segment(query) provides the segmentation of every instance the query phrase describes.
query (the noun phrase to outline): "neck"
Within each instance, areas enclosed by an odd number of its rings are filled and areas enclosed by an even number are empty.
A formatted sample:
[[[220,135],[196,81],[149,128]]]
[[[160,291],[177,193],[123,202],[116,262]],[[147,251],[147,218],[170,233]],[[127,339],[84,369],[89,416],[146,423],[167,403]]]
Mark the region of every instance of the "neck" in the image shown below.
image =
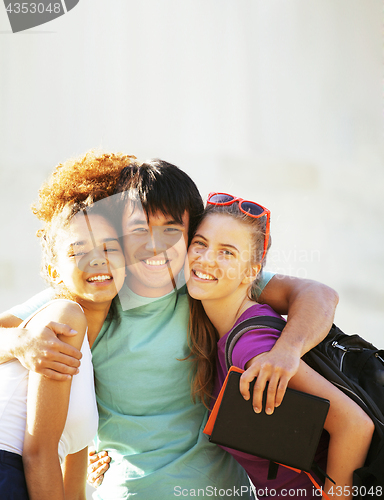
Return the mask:
[[[88,329],[87,333],[90,346],[91,348],[97,336],[101,329],[106,318],[111,305],[111,301],[107,302],[100,303],[90,302],[79,300],[78,303],[83,307],[86,318],[87,319]]]
[[[203,307],[208,317],[218,332],[220,338],[224,336],[229,331],[240,316],[250,307],[256,303],[247,297],[247,286],[245,289],[224,298],[209,300],[202,300]]]
[[[129,289],[133,291],[137,295],[144,297],[151,298],[159,298],[164,296],[168,294],[177,289],[177,276],[175,280],[173,277],[168,283],[163,286],[159,287],[152,287],[144,285],[138,280],[135,278],[130,278],[128,275],[125,282]]]

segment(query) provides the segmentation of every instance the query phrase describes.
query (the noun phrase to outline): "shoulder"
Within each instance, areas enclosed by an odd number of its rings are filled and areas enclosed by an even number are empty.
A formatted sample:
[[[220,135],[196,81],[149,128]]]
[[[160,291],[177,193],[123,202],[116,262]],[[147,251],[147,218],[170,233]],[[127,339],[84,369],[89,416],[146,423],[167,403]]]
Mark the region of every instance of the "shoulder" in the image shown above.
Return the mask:
[[[246,320],[253,318],[256,325],[257,323],[257,318],[261,316],[266,316],[278,318],[283,319],[281,315],[275,311],[272,307],[267,304],[259,303],[255,303],[249,307],[242,315],[240,319],[241,321]]]
[[[86,322],[86,318],[83,309],[78,303],[71,300],[63,299],[55,299],[48,303],[42,312],[46,310],[47,314],[55,316],[58,320],[68,319],[72,321],[82,322]]]
[[[28,326],[39,324],[49,327],[49,323],[53,322],[60,323],[67,325],[73,330],[75,330],[79,334],[74,336],[58,335],[61,340],[78,348],[81,344],[87,329],[87,320],[83,310],[80,305],[73,301],[62,299],[57,299],[51,301],[44,307],[28,322]]]
[[[264,352],[271,350],[280,335],[280,331],[269,327],[264,327],[262,328],[251,328],[243,333],[238,339],[233,348],[233,361],[236,366],[245,366],[246,362],[253,357]],[[242,315],[241,320],[254,320],[254,325],[257,326],[257,318],[260,316],[265,316],[281,318],[270,306],[262,304],[256,304],[252,306]]]

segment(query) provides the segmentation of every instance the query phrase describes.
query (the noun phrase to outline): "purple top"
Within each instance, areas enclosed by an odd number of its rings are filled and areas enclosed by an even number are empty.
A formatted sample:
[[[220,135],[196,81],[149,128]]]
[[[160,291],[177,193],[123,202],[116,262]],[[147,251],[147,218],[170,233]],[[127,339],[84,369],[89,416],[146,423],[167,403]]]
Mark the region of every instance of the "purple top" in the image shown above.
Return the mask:
[[[302,491],[289,494],[290,498],[312,499],[320,497],[314,495],[314,486],[305,473],[299,474],[284,467],[279,467],[277,478],[273,480],[267,480],[269,461],[243,452],[223,447],[227,451],[243,466],[255,487],[261,498],[276,498],[276,494],[272,492],[271,497],[268,492],[272,490],[281,491],[282,495],[288,496],[289,490],[306,490],[306,494]],[[237,342],[232,353],[232,361],[234,366],[244,369],[247,362],[254,357],[264,352],[271,350],[279,336],[280,332],[267,328],[248,331],[243,334]],[[217,346],[217,374],[213,394],[216,399],[227,374],[225,359],[225,345],[228,333],[219,339]],[[255,304],[245,311],[236,322],[234,326],[244,320],[258,316],[271,316],[281,318],[275,311],[267,305]],[[328,434],[324,431],[318,447],[315,460],[325,472],[328,446]]]

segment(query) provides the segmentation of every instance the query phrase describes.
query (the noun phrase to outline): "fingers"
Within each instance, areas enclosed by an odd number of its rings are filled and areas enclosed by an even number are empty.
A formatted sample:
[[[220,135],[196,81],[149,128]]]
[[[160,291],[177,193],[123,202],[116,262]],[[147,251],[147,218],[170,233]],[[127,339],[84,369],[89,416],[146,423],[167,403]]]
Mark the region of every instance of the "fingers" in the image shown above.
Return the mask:
[[[104,477],[104,473],[108,470],[109,466],[110,459],[111,458],[107,457],[104,464],[100,464],[96,471],[88,475],[88,482],[95,488],[96,488],[102,484]]]
[[[61,343],[58,339],[54,342],[49,342],[40,352],[40,363],[42,367],[56,370],[64,373],[75,374],[76,370],[80,365],[80,359],[78,356],[79,352],[81,357],[81,352],[71,346],[72,350],[66,349],[65,353],[57,349],[62,349],[61,344],[65,346],[68,344]],[[73,358],[72,353],[77,356]]]
[[[254,407],[260,408],[259,405],[260,401],[262,401],[263,394],[267,383],[268,383],[267,395],[265,405],[265,411],[269,416],[273,413],[275,408],[277,408],[281,404],[285,394],[288,385],[289,379],[286,375],[278,372],[274,372],[271,376],[270,379],[260,383],[260,388],[257,383],[258,379],[255,384],[257,393],[254,389],[253,399],[253,403]]]
[[[50,332],[50,337],[45,339],[44,348],[40,350],[40,363],[43,369],[53,370],[64,374],[73,375],[77,373],[80,365],[80,361],[82,354],[78,349],[62,341],[51,333],[67,332],[68,335],[74,335],[74,330],[71,330],[69,326],[53,322],[50,322],[45,329],[46,332]]]
[[[65,364],[54,362],[52,362],[43,367],[41,366],[38,372],[50,379],[58,381],[66,381],[71,379],[75,375],[79,372],[79,368],[75,367],[71,367]],[[80,365],[80,362],[77,363]]]
[[[71,329],[68,325],[51,321],[47,326],[47,328],[50,328],[56,335],[58,334],[62,334],[68,336],[75,336],[78,332],[75,330]]]
[[[276,406],[276,391],[279,384],[279,377],[277,374],[273,374],[270,379],[269,382],[266,380],[264,385],[261,389],[261,398],[267,383],[268,382],[267,396],[265,404],[265,410],[266,414],[270,415],[273,413]]]
[[[44,358],[37,359],[35,364],[34,371],[43,375],[48,378],[59,381],[65,381],[70,379],[79,372],[80,361],[74,360],[74,358],[67,358],[71,361],[66,360],[66,364],[55,361],[53,359],[50,361],[51,358],[43,357]],[[70,363],[77,366],[69,366],[69,362]]]
[[[72,358],[79,360],[82,356],[80,351],[74,347],[66,343],[54,338],[51,342],[51,346],[54,347],[56,346],[58,351]],[[51,322],[45,327],[52,331],[57,335],[62,334],[68,336],[73,336],[77,334],[76,330],[72,330],[68,325],[54,322]]]
[[[263,394],[270,375],[266,370],[261,369],[257,378],[254,385],[252,402],[255,413],[261,413],[263,406]],[[266,406],[266,413],[271,415],[271,410],[270,406],[271,402],[271,395],[269,401],[268,412]]]
[[[276,394],[275,403],[275,407],[277,407],[281,404],[285,394],[290,378],[286,376],[282,376],[280,379],[277,389]]]
[[[56,332],[62,334],[77,335],[68,325],[53,322],[46,324],[37,324],[27,329],[23,329],[23,335],[20,334],[19,343],[15,351],[15,356],[26,369],[33,371],[55,380],[67,380],[78,372],[82,355],[78,349],[61,340],[56,336]]]
[[[59,381],[67,381],[71,379],[72,377],[71,375],[60,373],[53,370],[46,369],[42,369],[39,373],[52,380]]]
[[[67,346],[66,344],[57,339],[48,343],[45,349],[39,352],[39,356],[36,360],[36,372],[40,373],[49,378],[61,381],[68,380],[79,372],[80,360],[69,355],[65,354],[57,350],[62,348],[57,343]],[[68,346],[73,350],[67,350],[77,355],[79,351],[71,346]]]
[[[90,451],[88,458],[88,475],[87,480],[90,485],[96,488],[102,483],[104,477],[104,473],[108,470],[110,461],[110,457],[106,451],[104,451],[97,453],[94,451]]]
[[[239,389],[240,387],[240,392],[245,400],[249,400],[251,396],[250,393],[249,387],[254,378],[258,376],[258,372],[254,370],[250,369],[253,367],[251,367],[242,374],[240,378],[240,382]]]
[[[299,360],[296,356],[279,356],[279,358],[273,357],[269,351],[251,359],[247,364],[247,369],[242,375],[240,379],[240,391],[245,400],[249,400],[251,396],[249,387],[252,381],[256,378],[253,390],[252,399],[252,404],[255,412],[260,413],[263,408],[263,398],[266,387],[268,386],[266,393],[264,406],[266,414],[271,415],[276,407],[280,405],[282,401],[290,379],[296,373]]]
[[[265,410],[267,414],[272,414],[275,406],[275,394],[279,379],[277,375],[271,376],[271,370],[266,368],[265,366],[259,367],[258,365],[254,365],[243,373],[240,379],[240,391],[246,401],[250,399],[250,391],[249,387],[252,381],[256,378],[253,390],[252,401],[253,408],[256,413],[261,413],[263,406],[263,395],[268,382],[268,389]]]
[[[63,342],[54,336],[54,338],[47,340],[35,355],[35,360],[33,363],[35,366],[34,370],[53,380],[62,381],[68,380],[79,372],[80,360],[82,353],[75,348]]]

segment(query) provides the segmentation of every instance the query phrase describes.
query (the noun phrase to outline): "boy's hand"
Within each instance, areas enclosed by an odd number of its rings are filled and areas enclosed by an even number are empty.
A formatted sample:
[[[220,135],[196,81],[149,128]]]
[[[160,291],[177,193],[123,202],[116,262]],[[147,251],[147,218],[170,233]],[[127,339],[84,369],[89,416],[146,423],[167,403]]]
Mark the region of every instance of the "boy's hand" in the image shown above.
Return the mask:
[[[78,334],[67,325],[54,322],[51,322],[42,328],[21,329],[16,347],[13,354],[20,362],[23,366],[29,370],[34,371],[54,380],[62,381],[67,380],[77,373],[82,355],[79,350],[62,341],[57,338],[58,334],[72,336]]]
[[[275,408],[281,404],[289,381],[296,373],[299,367],[300,357],[297,352],[278,349],[276,344],[272,350],[259,355],[251,359],[246,365],[246,370],[242,375],[240,379],[240,391],[246,401],[250,399],[249,385],[256,377],[253,393],[253,406],[256,413],[262,412],[262,401],[263,393],[268,381],[268,387],[265,411],[268,414],[272,414]]]

